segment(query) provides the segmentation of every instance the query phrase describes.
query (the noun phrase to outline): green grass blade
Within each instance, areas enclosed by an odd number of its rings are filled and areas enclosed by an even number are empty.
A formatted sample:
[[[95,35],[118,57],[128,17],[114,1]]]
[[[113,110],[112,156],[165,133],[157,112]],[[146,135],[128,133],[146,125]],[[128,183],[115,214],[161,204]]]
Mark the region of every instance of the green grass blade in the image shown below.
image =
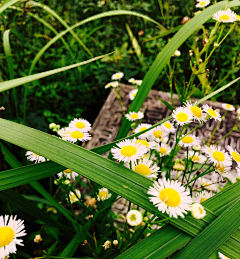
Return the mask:
[[[175,51],[190,37],[192,33],[198,29],[204,23],[211,18],[214,13],[222,9],[224,9],[228,2],[229,1],[222,1],[209,7],[202,11],[201,13],[194,17],[181,28],[158,55],[145,76],[137,94],[134,99],[128,111],[139,111],[149,92],[159,75],[162,70]],[[131,123],[125,118],[119,131],[117,135],[116,139],[124,138],[129,133]],[[240,6],[240,1],[231,1],[228,7]]]
[[[70,28],[66,22],[53,10],[51,8],[44,4],[38,3],[34,1],[31,1],[31,5],[32,5],[32,3],[35,8],[36,6],[40,7],[53,16],[67,29],[69,29]],[[80,39],[77,35],[73,30],[70,30],[70,32],[75,39],[79,44],[79,45],[83,47],[86,52],[92,57],[93,57],[93,54],[91,52]]]
[[[141,54],[141,48],[137,40],[133,34],[131,29],[128,24],[126,24],[126,28],[129,35],[130,39],[132,43],[132,45],[134,49],[136,54],[137,54],[138,58],[140,58]]]
[[[99,59],[107,55],[110,55],[111,53],[108,54],[99,56],[92,59],[75,64],[52,70],[40,73],[33,75],[27,76],[20,78],[15,79],[3,82],[0,83],[0,92],[2,92],[18,86],[23,84],[37,80],[48,76],[62,72],[70,69],[75,68],[79,66],[84,65]]]
[[[240,197],[234,204],[224,212],[216,219],[191,241],[189,245],[188,245],[177,254],[174,258],[179,259],[191,258],[193,254],[195,259],[201,259],[210,257],[214,253],[231,235],[240,225],[240,216],[239,218],[240,210]]]
[[[79,246],[80,244],[80,242],[78,242],[78,237],[79,239],[78,235],[75,235],[71,241],[69,243],[64,249],[60,255],[58,256],[63,257],[69,257],[71,258]]]
[[[2,12],[6,9],[10,7],[12,5],[20,1],[21,0],[12,0],[4,4],[0,7],[0,15],[1,13]]]
[[[14,68],[12,55],[11,50],[10,42],[9,38],[10,30],[9,28],[8,30],[4,31],[3,36],[3,43],[4,51],[7,57],[8,68],[9,74],[9,80],[14,79]],[[18,103],[16,89],[12,89],[14,90],[12,91],[15,104],[16,117],[18,118]]]
[[[33,71],[34,68],[36,64],[41,57],[48,48],[60,38],[75,28],[80,26],[91,21],[102,18],[111,16],[120,15],[131,15],[135,16],[140,17],[146,20],[154,23],[158,25],[158,26],[162,26],[162,25],[147,16],[137,13],[136,12],[119,10],[120,11],[111,11],[100,14],[95,15],[88,18],[82,21],[77,23],[69,28],[63,31],[56,36],[45,45],[37,54],[31,64],[30,71],[30,72]]]

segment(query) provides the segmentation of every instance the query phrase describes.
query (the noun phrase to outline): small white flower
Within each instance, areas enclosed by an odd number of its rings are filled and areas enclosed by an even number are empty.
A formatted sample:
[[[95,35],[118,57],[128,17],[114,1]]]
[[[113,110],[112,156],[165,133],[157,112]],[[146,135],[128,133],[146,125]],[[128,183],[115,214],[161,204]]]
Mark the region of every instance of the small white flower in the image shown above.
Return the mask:
[[[193,161],[192,162],[196,163],[203,164],[206,162],[207,158],[204,156],[199,154],[199,152],[197,152],[189,151],[188,158],[189,158]],[[187,156],[186,152],[185,155]]]
[[[175,217],[176,219],[179,215],[180,216],[184,219],[184,214],[191,210],[192,199],[190,195],[190,192],[183,187],[180,182],[176,182],[164,179],[159,179],[153,183],[153,187],[149,187],[148,194],[153,196],[154,197],[150,197],[150,201],[158,208],[158,210],[164,213],[166,212],[171,217]]]
[[[135,97],[138,91],[138,89],[135,89],[129,92],[129,96],[130,100],[133,100]]]
[[[166,138],[168,134],[165,130],[162,125],[160,125],[156,127],[149,131],[148,136],[148,137],[151,141],[155,141],[159,142],[164,140],[164,138]]]
[[[135,162],[136,160],[141,158],[144,154],[148,152],[149,149],[144,145],[139,144],[141,143],[136,144],[136,139],[127,139],[115,144],[118,146],[116,147],[111,149],[111,151],[113,155],[113,157],[119,161],[123,161],[127,163],[131,162],[129,161]]]
[[[141,85],[143,80],[134,80],[134,83],[139,86]]]
[[[166,122],[165,122],[162,124],[161,125],[163,130],[167,133],[174,133],[176,130],[173,125],[173,124],[168,121]]]
[[[119,82],[117,81],[113,82],[112,81],[111,85],[114,89],[115,88],[119,86]]]
[[[214,168],[217,173],[220,173],[218,174],[222,177],[220,178],[225,177],[229,177],[230,173],[229,175],[229,171],[231,170],[231,167],[226,167],[223,165],[215,165]]]
[[[227,146],[227,150],[228,150],[230,154],[232,159],[238,163],[239,166],[240,164],[240,155],[235,148],[235,151],[231,146]]]
[[[87,132],[91,130],[91,125],[87,120],[79,118],[79,119],[76,118],[69,123],[69,127],[72,128],[79,130],[83,132]]]
[[[79,190],[77,188],[75,191],[76,195],[75,196],[74,192],[70,192],[69,195],[70,200],[71,204],[76,202],[81,198],[81,194]]]
[[[74,143],[78,140],[83,142],[86,141],[90,140],[92,137],[86,132],[82,132],[81,130],[73,128],[67,127],[69,128],[64,128],[58,131],[58,133],[62,138],[64,140]]]
[[[206,1],[198,1],[198,4],[195,6],[198,8],[202,8],[210,4],[210,1],[208,0],[204,0]]]
[[[194,198],[194,201],[198,203],[202,203],[208,199],[213,196],[213,194],[206,191],[202,191],[201,193]]]
[[[104,244],[105,245],[102,245],[104,249],[104,250],[109,249],[111,245],[111,241],[107,240]]]
[[[181,54],[182,53],[178,50],[176,50],[172,56],[179,57]]]
[[[75,178],[79,176],[78,173],[75,172],[69,169],[68,169],[64,170],[64,171],[57,174],[59,178],[63,177],[63,174],[66,178],[71,179],[71,177],[74,181],[75,179]]]
[[[134,83],[135,79],[133,78],[132,78],[127,81],[130,83]]]
[[[133,131],[136,133],[142,132],[143,131],[153,126],[150,124],[144,123],[139,124],[138,127]],[[138,136],[139,139],[146,139],[150,136],[151,132],[151,130],[148,131]]]
[[[233,22],[237,20],[236,15],[236,13],[235,13],[229,9],[227,10],[221,10],[215,13],[212,17],[214,19],[218,21],[219,22],[227,23],[229,22]]]
[[[17,253],[16,245],[18,245],[25,246],[21,243],[24,241],[20,239],[17,239],[26,235],[24,223],[24,221],[19,219],[17,221],[17,216],[12,217],[14,216],[4,215],[6,216],[0,216],[0,258],[3,259],[13,253]]]
[[[228,104],[222,104],[222,107],[226,110],[230,111],[234,111],[235,109],[236,108],[232,105]]]
[[[176,108],[173,112],[172,115],[174,119],[178,125],[183,126],[183,125],[191,123],[193,118],[192,112],[188,108],[184,107],[180,107]]]
[[[47,160],[46,158],[35,153],[31,151],[27,151],[26,154],[26,156],[29,161],[37,163],[44,162]]]
[[[108,192],[110,191],[108,189],[103,187],[104,188],[99,189],[99,192],[97,196],[97,200],[99,201],[103,201],[108,199],[111,198],[112,194]]]
[[[170,146],[168,144],[162,143],[160,144],[162,145],[158,145],[158,148],[157,146],[156,150],[159,154],[161,158],[162,157],[170,154],[171,150],[172,150]]]
[[[112,75],[112,80],[119,80],[125,75],[121,72],[119,72]]]
[[[198,179],[199,183],[202,188],[208,190],[216,190],[216,185],[214,184],[210,181],[203,177],[199,178]]]
[[[138,161],[139,162],[134,162],[132,166],[132,170],[151,179],[152,178],[157,178],[157,175],[160,169],[157,165],[157,164],[147,158],[145,158]]]
[[[205,211],[203,206],[201,204],[195,203],[191,205],[191,213],[193,217],[193,218],[197,219],[201,219],[206,216],[206,211]]]
[[[142,119],[144,116],[145,115],[141,112],[129,112],[129,114],[126,114],[126,118],[131,121],[135,121],[139,119]]]
[[[109,82],[106,86],[105,84],[105,89],[110,88],[112,85],[111,81],[110,84]]]
[[[208,106],[206,103],[204,106],[203,104],[203,109],[207,114],[210,119],[214,119],[219,121],[221,120],[221,116],[218,111],[212,109],[212,106]]]
[[[201,141],[199,138],[193,135],[188,135],[184,136],[179,142],[178,145],[185,147],[190,147],[198,145],[200,145]]]
[[[185,104],[185,105],[191,112],[193,116],[193,119],[196,121],[201,122],[206,120],[207,114],[203,112],[203,111],[200,107],[196,106],[196,103],[192,103],[189,101],[188,100]]]
[[[141,212],[137,210],[130,210],[127,214],[126,219],[127,217],[127,223],[132,226],[137,226],[141,224],[143,220],[143,218]]]
[[[205,152],[209,158],[209,161],[213,162],[215,166],[223,166],[227,167],[232,165],[232,162],[230,156],[224,151],[222,151],[220,147],[216,147],[212,145],[210,147],[206,146],[203,148],[203,152]]]

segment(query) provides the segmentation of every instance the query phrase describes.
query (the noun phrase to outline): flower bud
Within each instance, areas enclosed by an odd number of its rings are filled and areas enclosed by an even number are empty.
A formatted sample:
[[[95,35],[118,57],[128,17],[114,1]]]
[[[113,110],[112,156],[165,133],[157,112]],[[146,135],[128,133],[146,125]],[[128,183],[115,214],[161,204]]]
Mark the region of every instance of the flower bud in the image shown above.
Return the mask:
[[[65,185],[69,185],[70,184],[70,180],[66,180],[63,182]]]
[[[51,123],[49,126],[49,129],[55,129],[57,125],[55,123]]]
[[[118,240],[114,240],[113,243],[113,245],[117,246],[118,244]]]

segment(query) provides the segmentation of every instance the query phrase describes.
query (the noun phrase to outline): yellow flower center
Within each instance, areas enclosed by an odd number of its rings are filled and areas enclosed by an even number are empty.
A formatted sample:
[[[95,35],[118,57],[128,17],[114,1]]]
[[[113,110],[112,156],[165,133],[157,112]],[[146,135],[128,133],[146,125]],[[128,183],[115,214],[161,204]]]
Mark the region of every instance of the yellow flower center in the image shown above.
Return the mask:
[[[208,199],[206,198],[201,198],[200,203],[202,203]]]
[[[137,148],[133,146],[129,145],[127,146],[125,146],[121,148],[121,153],[123,156],[130,157],[136,154],[137,152]]]
[[[211,117],[217,117],[217,113],[212,109],[208,109],[207,112]]]
[[[167,129],[171,129],[172,127],[170,123],[166,122],[165,121],[164,125]]]
[[[195,117],[200,118],[202,117],[202,112],[200,108],[196,106],[193,106],[190,108],[192,112]]]
[[[36,156],[41,156],[35,153],[32,153]]]
[[[230,109],[232,107],[229,103],[228,105],[227,103],[226,108]]]
[[[81,129],[85,128],[85,124],[82,122],[77,122],[76,125],[77,128]]]
[[[240,20],[240,15],[236,15],[235,17],[239,20]]]
[[[133,97],[135,97],[137,93],[133,93]]]
[[[132,221],[136,221],[136,216],[137,215],[133,214],[128,218]]]
[[[201,215],[203,212],[202,208],[199,206],[199,211]]]
[[[101,200],[106,199],[107,199],[108,195],[108,193],[104,191],[100,191],[98,195]]]
[[[199,157],[195,155],[194,154],[193,159],[191,156],[192,160],[193,161],[200,161]]]
[[[181,201],[181,198],[178,192],[175,190],[171,188],[164,188],[160,193],[160,198],[166,205],[171,207],[175,207],[179,205]]]
[[[201,186],[207,189],[210,189],[210,184],[208,183],[203,182],[202,181]]]
[[[0,227],[0,234],[1,232],[0,239],[0,248],[6,246],[10,244],[14,238],[15,235],[13,229],[7,226],[3,227]]]
[[[116,77],[114,78],[118,78],[122,77],[118,74],[114,76]]]
[[[77,201],[76,200],[77,198],[75,194],[74,194],[70,197],[70,201],[73,203]]]
[[[135,172],[136,172],[142,175],[150,175],[151,173],[151,171],[148,166],[144,165],[145,164],[142,164],[135,166],[135,170],[134,168]]]
[[[154,133],[154,135],[156,138],[160,138],[162,135],[162,131],[156,130]]]
[[[146,127],[142,127],[140,130],[140,132],[146,130],[148,128]]]
[[[234,160],[239,163],[240,161],[240,155],[236,152],[234,151],[231,153]]]
[[[76,139],[80,139],[84,137],[84,134],[82,132],[78,131],[74,131],[71,133],[71,137]]]
[[[189,118],[187,114],[182,112],[180,113],[178,113],[176,117],[177,120],[181,122],[186,122]]]
[[[145,140],[136,140],[135,144],[136,142],[136,144],[140,143],[142,145],[146,145],[144,146],[149,147],[149,143]]]
[[[229,20],[230,19],[229,15],[225,14],[219,17],[219,19],[220,21],[225,20]]]
[[[215,169],[221,172],[222,173],[226,172],[225,171],[225,166],[224,165],[220,165],[219,162],[215,167]]]
[[[214,151],[216,152],[213,152],[213,158],[218,161],[223,162],[225,160],[225,156],[222,152],[218,151]]]
[[[129,116],[133,119],[137,119],[139,117],[138,114],[133,114]]]
[[[166,154],[167,152],[166,148],[160,147],[159,152],[162,154]]]
[[[65,174],[71,174],[72,172],[72,170],[68,169],[67,169],[63,171]]]
[[[199,3],[201,4],[199,5],[204,5],[208,2],[203,1]]]
[[[181,141],[184,143],[193,143],[194,141],[193,137],[189,136],[185,136]]]

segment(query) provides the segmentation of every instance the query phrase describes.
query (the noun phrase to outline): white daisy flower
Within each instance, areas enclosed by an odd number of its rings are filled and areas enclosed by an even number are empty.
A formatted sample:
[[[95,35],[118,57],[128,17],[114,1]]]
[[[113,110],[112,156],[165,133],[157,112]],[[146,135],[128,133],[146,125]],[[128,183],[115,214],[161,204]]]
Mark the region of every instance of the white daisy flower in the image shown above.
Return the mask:
[[[159,154],[161,158],[162,157],[170,154],[171,150],[172,150],[170,146],[168,144],[162,143],[160,144],[162,145],[158,145],[158,148],[157,146],[156,150]]]
[[[145,115],[141,112],[129,112],[129,114],[126,114],[126,118],[130,121],[135,121],[139,119],[142,119],[144,116]]]
[[[138,127],[133,131],[136,133],[138,133],[143,131],[153,126],[150,124],[144,123],[139,124]],[[147,139],[151,133],[151,130],[148,131],[138,136],[139,139]]]
[[[221,10],[215,13],[212,17],[214,19],[218,21],[219,22],[227,23],[229,22],[233,22],[237,20],[236,15],[236,13],[235,13],[229,9],[225,10]]]
[[[172,123],[168,122],[163,122],[165,123],[161,124],[163,130],[167,133],[174,133],[176,130],[173,125]]]
[[[130,83],[134,83],[135,79],[133,78],[132,78],[127,81]]]
[[[228,150],[230,154],[232,159],[238,163],[239,166],[240,164],[240,155],[237,151],[237,150],[232,148],[231,146],[227,146],[227,150]]]
[[[158,174],[158,173],[160,169],[157,165],[157,164],[147,158],[145,158],[138,161],[139,162],[134,162],[132,166],[132,170],[151,179],[152,178],[157,178]]]
[[[27,151],[26,154],[26,156],[29,161],[37,163],[44,162],[47,160],[46,158],[35,153],[31,151]]]
[[[218,252],[219,258],[222,259],[231,259],[220,252]]]
[[[138,226],[142,223],[143,219],[143,217],[140,211],[136,210],[130,210],[127,214],[126,216],[127,222],[130,226]]]
[[[150,141],[139,139],[135,141],[135,144],[138,144],[146,146],[148,149],[155,149],[157,145],[158,144],[154,141]]]
[[[174,56],[179,57],[181,54],[182,53],[178,50],[176,50],[172,56]]]
[[[74,192],[70,192],[69,195],[70,200],[71,204],[77,202],[81,197],[81,195],[80,190],[76,189],[75,191],[76,195],[75,196]]]
[[[212,182],[207,179],[203,177],[199,178],[198,177],[199,184],[203,189],[208,190],[216,190],[216,185],[212,183]]]
[[[185,105],[191,112],[193,116],[193,118],[196,122],[196,120],[201,123],[201,122],[206,120],[207,114],[203,112],[203,110],[194,103],[192,103],[189,101],[188,100],[185,104]]]
[[[202,8],[210,4],[210,1],[208,0],[204,0],[206,1],[198,1],[198,4],[195,6],[198,8]]]
[[[141,143],[136,144],[136,139],[127,139],[115,144],[118,146],[116,147],[111,149],[111,153],[112,152],[114,158],[120,162],[121,161],[125,161],[123,162],[129,163],[130,161],[135,162],[136,160],[141,158],[144,154],[148,152],[149,149],[144,145],[139,144]]]
[[[191,205],[191,213],[193,218],[197,219],[201,219],[206,216],[206,211],[205,211],[203,206],[201,204],[195,203]]]
[[[64,171],[57,174],[59,178],[63,177],[63,174],[66,178],[70,179],[73,178],[71,179],[75,180],[75,178],[79,176],[79,174],[69,169],[68,169],[64,170]]]
[[[186,135],[188,136],[184,136],[179,142],[178,145],[185,147],[190,147],[198,145],[200,145],[201,141],[199,138],[193,135]]]
[[[152,141],[156,141],[158,142],[163,141],[164,137],[165,139],[167,135],[168,135],[162,126],[163,125],[160,125],[156,127],[149,131],[148,136],[148,138]]]
[[[206,162],[207,158],[204,156],[199,154],[199,152],[197,152],[189,151],[188,157],[192,160],[192,162],[196,163],[203,164]],[[184,154],[187,156],[187,153]]]
[[[229,177],[230,173],[229,175],[229,171],[231,170],[231,167],[226,167],[223,165],[215,165],[214,168],[217,173],[220,173],[218,174],[222,177],[220,178],[225,177]]]
[[[202,203],[208,199],[213,196],[213,194],[206,191],[202,191],[201,193],[194,198],[194,201],[198,203]]]
[[[138,89],[135,89],[129,92],[129,96],[130,100],[133,100],[135,97],[138,91]]]
[[[69,125],[70,128],[74,128],[83,132],[87,132],[91,130],[91,125],[87,120],[79,118],[79,119],[76,118],[70,122]]]
[[[0,258],[3,259],[13,253],[17,253],[16,245],[18,245],[25,246],[22,244],[23,240],[19,239],[18,238],[26,235],[24,223],[24,221],[19,219],[17,221],[16,217],[18,216],[12,216],[7,215],[3,216],[0,216]]]
[[[91,140],[92,137],[86,132],[82,132],[81,130],[73,128],[67,127],[69,128],[65,128],[58,131],[58,133],[62,138],[64,140],[74,143],[78,140],[83,142],[86,141]]]
[[[230,111],[234,111],[235,109],[236,108],[232,105],[228,104],[222,104],[222,107],[226,110]]]
[[[190,192],[183,187],[180,182],[176,182],[164,179],[159,179],[153,183],[153,187],[149,187],[148,194],[153,196],[155,197],[150,197],[150,201],[158,208],[158,210],[164,213],[166,212],[171,217],[175,217],[176,219],[179,215],[180,216],[184,219],[184,214],[191,210],[192,199],[190,195]]]
[[[206,146],[203,148],[203,152],[205,152],[209,158],[209,161],[214,163],[215,166],[221,165],[220,166],[224,165],[225,167],[233,165],[230,157],[225,151],[222,151],[220,147],[216,147],[212,145],[210,147]]]
[[[183,126],[183,125],[191,123],[193,118],[192,113],[189,108],[183,107],[179,107],[177,108],[173,111],[172,115],[174,119],[178,125]]]
[[[134,83],[138,85],[139,87],[141,85],[143,80],[134,80]]]
[[[117,81],[113,82],[111,82],[111,86],[114,88],[115,88],[119,86],[119,82]]]
[[[203,106],[203,110],[207,113],[208,117],[206,118],[214,119],[219,121],[221,120],[221,116],[218,111],[212,109],[212,106],[210,106],[206,104],[204,105]]]
[[[109,249],[111,246],[111,241],[108,240],[104,243],[105,244],[101,246],[105,249],[103,250],[105,250]]]
[[[121,72],[119,72],[112,75],[112,80],[119,80],[125,75]]]
[[[97,200],[99,201],[103,201],[108,199],[111,198],[112,194],[108,192],[110,191],[108,189],[103,187],[104,188],[99,189],[99,192],[97,196]]]

